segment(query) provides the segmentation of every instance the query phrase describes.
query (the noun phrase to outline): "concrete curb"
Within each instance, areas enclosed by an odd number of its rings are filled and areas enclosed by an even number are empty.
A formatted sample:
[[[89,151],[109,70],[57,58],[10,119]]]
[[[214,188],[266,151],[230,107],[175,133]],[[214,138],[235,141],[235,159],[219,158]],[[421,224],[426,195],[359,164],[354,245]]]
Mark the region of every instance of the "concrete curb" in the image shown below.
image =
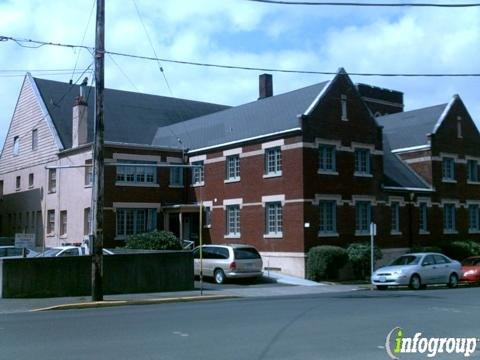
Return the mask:
[[[55,310],[84,309],[121,306],[138,305],[146,305],[168,303],[185,302],[232,299],[241,298],[241,296],[233,295],[205,295],[203,296],[191,296],[183,297],[163,298],[153,299],[131,300],[111,300],[95,302],[74,303],[51,306],[29,310],[31,312],[37,312]]]

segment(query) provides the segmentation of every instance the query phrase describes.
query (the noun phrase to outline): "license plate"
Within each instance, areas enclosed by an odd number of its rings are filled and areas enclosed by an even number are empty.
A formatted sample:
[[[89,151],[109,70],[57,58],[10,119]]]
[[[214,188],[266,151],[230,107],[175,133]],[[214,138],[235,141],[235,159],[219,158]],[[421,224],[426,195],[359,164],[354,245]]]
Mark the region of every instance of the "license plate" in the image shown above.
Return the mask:
[[[379,278],[379,282],[383,282],[382,283],[386,282],[386,277],[384,276],[380,276]]]

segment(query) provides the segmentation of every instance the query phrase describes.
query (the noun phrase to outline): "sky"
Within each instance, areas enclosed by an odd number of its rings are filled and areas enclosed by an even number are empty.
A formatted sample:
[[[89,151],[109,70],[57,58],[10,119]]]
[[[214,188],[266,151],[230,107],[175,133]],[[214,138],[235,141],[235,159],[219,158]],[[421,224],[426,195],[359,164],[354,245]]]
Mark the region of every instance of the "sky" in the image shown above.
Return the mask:
[[[239,0],[106,0],[106,50],[115,51],[176,60],[264,68],[310,70],[335,72],[342,66],[349,72],[388,73],[480,73],[480,8],[375,8],[272,5]],[[258,76],[262,71],[227,70],[134,59],[106,55],[105,87],[231,105],[237,105],[256,100],[258,96]],[[53,42],[94,46],[95,3],[91,0],[0,0],[0,35]],[[26,70],[36,77],[66,82],[84,78],[81,74],[94,61],[87,50],[45,46],[35,49],[21,47],[12,41],[0,42],[0,147],[4,141]],[[448,102],[455,93],[460,95],[474,120],[480,125],[479,78],[421,78],[352,76],[353,81],[398,90],[404,93],[405,111]],[[278,94],[330,79],[332,75],[309,75],[277,73],[273,72],[274,93]],[[163,68],[167,82],[158,68]],[[52,73],[60,68],[69,70]]]

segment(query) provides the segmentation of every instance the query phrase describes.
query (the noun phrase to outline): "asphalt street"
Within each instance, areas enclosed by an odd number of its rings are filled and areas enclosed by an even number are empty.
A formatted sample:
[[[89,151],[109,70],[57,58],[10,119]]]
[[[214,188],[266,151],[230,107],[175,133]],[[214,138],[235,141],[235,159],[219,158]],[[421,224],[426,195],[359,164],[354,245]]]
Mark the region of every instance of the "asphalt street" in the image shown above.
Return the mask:
[[[426,337],[480,337],[480,288],[462,288],[458,289],[431,289],[415,292],[408,290],[378,291],[355,291],[296,296],[243,299],[95,309],[6,314],[0,317],[0,359],[295,359],[388,359],[384,347],[387,333],[399,325],[408,336],[420,331]],[[427,359],[426,355],[411,356],[402,354],[401,359]],[[465,357],[448,355],[435,358],[456,359]],[[469,358],[480,358],[479,349]]]

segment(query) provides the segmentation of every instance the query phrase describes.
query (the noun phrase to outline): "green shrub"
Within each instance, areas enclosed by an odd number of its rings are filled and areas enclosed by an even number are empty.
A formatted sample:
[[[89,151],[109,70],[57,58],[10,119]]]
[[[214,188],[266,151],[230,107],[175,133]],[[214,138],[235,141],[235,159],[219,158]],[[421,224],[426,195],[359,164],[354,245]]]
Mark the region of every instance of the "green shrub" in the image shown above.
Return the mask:
[[[126,242],[126,248],[133,249],[156,250],[181,250],[182,248],[181,244],[179,240],[173,233],[166,231],[152,231],[154,232],[138,234],[129,236]]]
[[[327,245],[323,246],[317,246],[310,249],[307,258],[307,275],[308,279],[316,281],[325,280],[332,280],[338,278],[338,271],[348,262],[348,256],[345,249],[335,246],[330,246]]]
[[[348,255],[349,261],[352,265],[354,276],[358,279],[365,279],[370,274],[371,266],[371,247],[370,243],[366,242],[367,243],[353,243],[349,245],[346,251]],[[375,260],[380,260],[383,256],[381,250],[375,246],[374,249],[374,254]]]
[[[461,241],[445,242],[442,246],[443,253],[453,259],[460,261],[470,256],[475,256],[480,255],[480,246],[477,242],[466,240],[468,241]]]

